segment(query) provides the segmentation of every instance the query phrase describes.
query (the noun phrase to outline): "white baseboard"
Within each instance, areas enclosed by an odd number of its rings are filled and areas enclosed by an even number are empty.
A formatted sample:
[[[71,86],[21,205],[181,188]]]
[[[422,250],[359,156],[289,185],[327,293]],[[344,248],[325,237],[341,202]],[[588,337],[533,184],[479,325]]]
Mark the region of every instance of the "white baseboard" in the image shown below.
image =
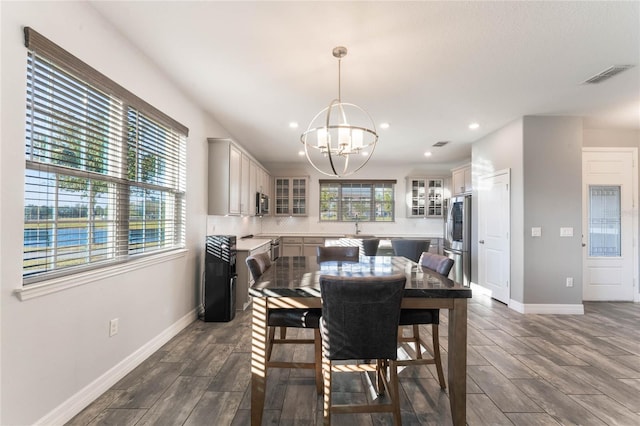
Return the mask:
[[[581,304],[523,304],[514,300],[509,300],[509,308],[523,314],[556,314],[579,315],[584,315],[584,305],[580,303]]]
[[[197,318],[197,309],[194,309],[152,339],[112,368],[89,384],[39,420],[34,424],[51,426],[56,425],[63,425],[76,415],[125,376]]]
[[[509,308],[523,314],[559,314],[582,315],[584,314],[584,307],[582,303],[578,304],[526,304],[510,299],[508,305]],[[481,296],[492,297],[492,291],[475,283],[471,283],[471,288],[474,296],[480,295]]]

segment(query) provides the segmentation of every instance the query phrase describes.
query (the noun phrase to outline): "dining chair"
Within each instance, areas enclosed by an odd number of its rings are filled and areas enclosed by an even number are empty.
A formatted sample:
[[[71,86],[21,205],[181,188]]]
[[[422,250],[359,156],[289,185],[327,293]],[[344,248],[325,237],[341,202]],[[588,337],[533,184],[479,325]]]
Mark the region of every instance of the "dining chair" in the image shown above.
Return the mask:
[[[401,309],[400,322],[399,341],[413,343],[416,357],[409,359],[396,361],[399,366],[404,366],[430,364],[434,364],[436,368],[438,379],[441,389],[446,389],[446,383],[444,379],[440,350],[439,339],[439,309]],[[452,268],[454,263],[453,259],[435,253],[423,252],[419,260],[420,265],[437,273],[446,277]],[[430,358],[423,358],[422,349],[423,347],[429,350],[427,344],[420,338],[419,327],[422,324],[431,324],[432,328],[432,346]],[[401,326],[412,326],[412,336],[404,336]]]
[[[317,246],[317,250],[316,250],[318,262],[329,261],[359,261],[359,246]]]
[[[403,256],[410,259],[417,263],[420,257],[423,252],[428,252],[430,244],[430,240],[397,239],[392,239],[391,242],[392,246],[395,256]]]
[[[324,425],[331,425],[331,413],[392,412],[395,425],[401,425],[400,403],[396,361],[399,317],[406,279],[404,273],[399,275],[368,277],[341,277],[325,275],[320,276],[320,289],[323,302],[320,328],[322,339],[322,365],[324,389]],[[381,396],[388,395],[390,401],[385,403],[375,401],[371,404],[335,404],[332,395],[332,373],[353,371],[375,371],[377,392]]]
[[[265,358],[267,368],[290,368],[315,369],[316,392],[321,395],[322,389],[321,360],[321,344],[319,328],[319,322],[321,314],[321,309],[305,308],[291,308],[271,307],[267,302],[267,324],[268,328],[267,343]],[[274,344],[314,344],[314,362],[272,361],[271,357]],[[258,279],[272,264],[268,253],[260,253],[246,257],[246,264],[254,280]],[[287,338],[287,327],[314,329],[314,339],[294,338]],[[277,327],[280,331],[280,338],[276,338],[275,333]]]
[[[380,239],[368,238],[370,239],[363,239],[362,242],[365,257],[366,256],[376,256],[380,241]]]

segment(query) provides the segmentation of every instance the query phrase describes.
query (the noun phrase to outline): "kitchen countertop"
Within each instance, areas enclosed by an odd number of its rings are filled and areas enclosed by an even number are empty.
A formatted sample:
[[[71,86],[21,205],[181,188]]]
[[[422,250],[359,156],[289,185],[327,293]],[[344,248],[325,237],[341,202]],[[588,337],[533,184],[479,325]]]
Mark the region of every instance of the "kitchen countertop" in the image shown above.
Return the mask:
[[[263,238],[260,237],[256,238],[248,238],[244,239],[236,238],[236,251],[250,251],[255,249],[266,244],[271,244],[271,238]]]
[[[282,237],[321,237],[334,239],[345,238],[355,239],[372,238],[388,239],[395,238],[415,239],[432,238],[444,238],[443,234],[429,234],[431,235],[423,234],[371,234],[365,233],[357,235],[350,234],[320,233],[307,232],[303,233],[278,233],[280,234],[269,233],[257,236],[260,238],[271,238],[275,235]]]

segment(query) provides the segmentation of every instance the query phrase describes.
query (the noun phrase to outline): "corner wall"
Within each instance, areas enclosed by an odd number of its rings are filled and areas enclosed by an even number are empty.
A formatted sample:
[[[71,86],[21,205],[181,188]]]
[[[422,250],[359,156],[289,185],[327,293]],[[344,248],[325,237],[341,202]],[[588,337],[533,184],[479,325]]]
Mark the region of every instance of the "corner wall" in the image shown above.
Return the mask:
[[[477,189],[479,178],[500,170],[511,169],[511,188],[510,197],[511,203],[510,254],[511,267],[510,274],[510,299],[523,303],[524,295],[524,280],[523,225],[524,214],[523,209],[524,200],[523,185],[523,118],[514,121],[497,131],[473,143],[472,148],[472,173],[473,187]],[[475,249],[478,245],[478,202],[473,202],[472,207],[472,244]],[[472,265],[472,282],[478,283],[478,265],[477,250],[473,250]],[[474,190],[473,196],[477,198],[478,192]]]
[[[524,118],[523,133],[524,185],[523,253],[524,257],[523,304],[560,304],[573,305],[582,303],[582,191],[582,154],[583,126],[581,118],[567,117],[529,116]],[[560,227],[573,227],[573,237],[560,237]],[[542,237],[531,237],[531,227],[542,227]],[[574,278],[574,287],[566,287],[566,277]]]

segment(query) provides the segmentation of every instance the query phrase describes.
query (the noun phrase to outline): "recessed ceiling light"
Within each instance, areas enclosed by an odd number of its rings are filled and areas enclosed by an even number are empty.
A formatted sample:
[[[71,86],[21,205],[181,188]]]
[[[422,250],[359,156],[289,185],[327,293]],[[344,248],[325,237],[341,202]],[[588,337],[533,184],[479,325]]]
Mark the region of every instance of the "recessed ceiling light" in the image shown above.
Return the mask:
[[[389,123],[388,123],[384,122],[386,123],[381,123],[380,126],[381,129],[388,129],[390,127]]]
[[[305,155],[305,151],[302,151],[302,150],[298,152],[299,157],[300,156],[304,156]]]
[[[425,157],[429,157],[433,154],[429,151],[428,151],[424,153],[424,154]]]
[[[370,154],[366,151],[364,151],[360,154],[363,156],[367,156]]]
[[[479,123],[475,122],[468,125],[469,129],[474,130],[478,129],[480,127]]]
[[[298,123],[296,122],[290,122],[289,125],[289,127],[293,129],[298,128]]]

